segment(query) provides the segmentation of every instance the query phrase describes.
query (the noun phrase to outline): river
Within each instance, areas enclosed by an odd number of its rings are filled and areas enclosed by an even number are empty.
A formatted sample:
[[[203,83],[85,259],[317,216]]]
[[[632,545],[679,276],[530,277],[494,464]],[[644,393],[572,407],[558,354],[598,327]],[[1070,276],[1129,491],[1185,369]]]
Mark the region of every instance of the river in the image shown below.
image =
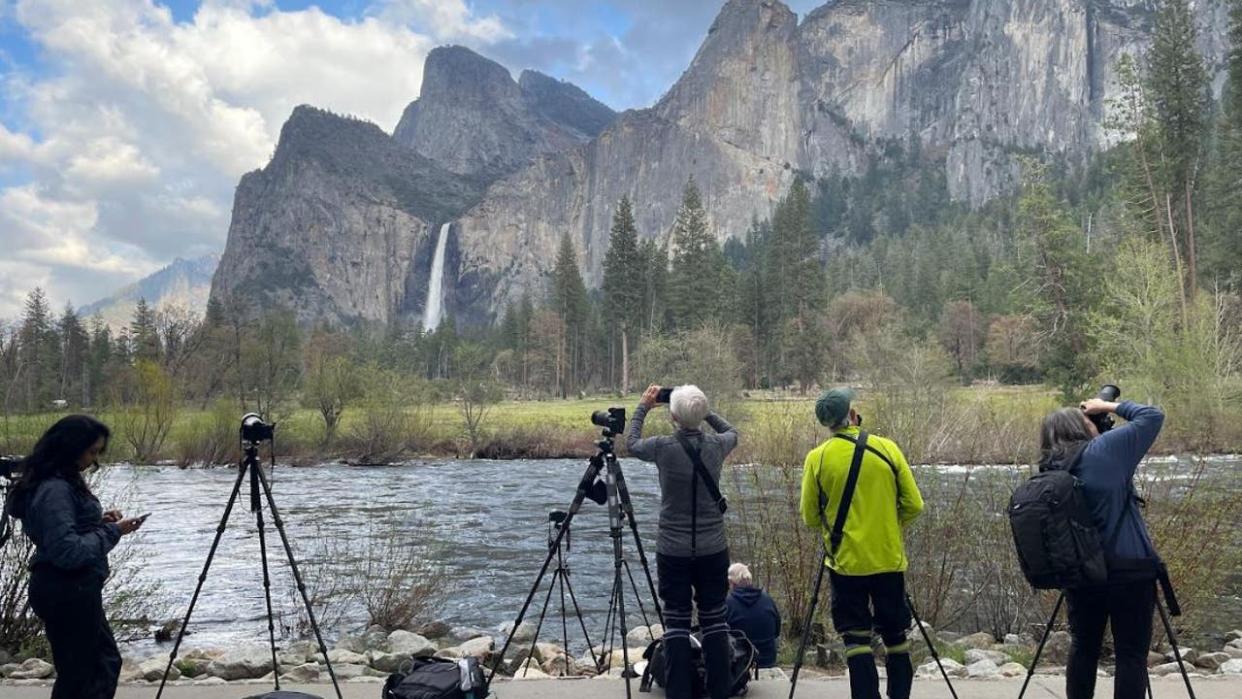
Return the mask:
[[[310,570],[327,565],[316,579],[322,584],[333,574],[355,579],[366,558],[367,537],[390,531],[403,543],[434,562],[446,604],[436,616],[452,625],[490,629],[516,615],[546,553],[548,512],[567,509],[586,464],[580,460],[474,461],[422,461],[387,467],[352,467],[335,464],[297,468],[277,466],[273,480],[275,497],[300,564]],[[163,612],[169,618],[183,616],[235,479],[236,470],[116,465],[104,470],[99,490],[105,505],[124,502],[129,514],[152,513],[140,536],[121,545],[133,547],[140,580],[158,583]],[[258,534],[244,495],[234,512],[213,563],[191,625],[193,646],[222,646],[266,637]],[[603,626],[613,575],[607,509],[588,501],[574,522],[569,562],[571,580],[593,635]],[[658,493],[654,468],[636,461],[621,460],[653,572]],[[268,553],[273,572],[273,602],[282,618],[289,618],[297,600],[278,537],[268,516]],[[947,483],[960,478],[961,467],[918,467],[919,483]],[[1148,475],[1178,479],[1186,471],[1179,463],[1163,460],[1145,465]],[[328,630],[330,637],[359,626],[364,618],[362,609],[338,609],[344,620]],[[1242,465],[1242,460],[1221,459],[1212,464],[1209,474],[1219,476]],[[981,471],[1010,481],[1019,477],[1015,469],[997,467]],[[627,533],[623,541],[643,590],[632,539]],[[641,618],[630,597],[627,602],[631,627]],[[1242,623],[1242,605],[1234,600],[1234,623]],[[133,651],[152,651],[151,642],[138,642]]]

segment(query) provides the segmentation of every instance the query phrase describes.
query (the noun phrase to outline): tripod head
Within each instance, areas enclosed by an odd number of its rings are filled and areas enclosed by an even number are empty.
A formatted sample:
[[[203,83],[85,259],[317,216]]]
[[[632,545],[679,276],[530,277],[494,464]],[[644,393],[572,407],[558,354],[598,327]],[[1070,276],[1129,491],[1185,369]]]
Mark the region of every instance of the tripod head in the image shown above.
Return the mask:
[[[567,511],[554,510],[549,513],[548,518],[549,525],[547,542],[549,550],[553,550],[557,548],[557,535],[563,527],[566,529],[564,538],[566,550],[570,549],[571,545],[570,532],[567,525],[568,515]]]

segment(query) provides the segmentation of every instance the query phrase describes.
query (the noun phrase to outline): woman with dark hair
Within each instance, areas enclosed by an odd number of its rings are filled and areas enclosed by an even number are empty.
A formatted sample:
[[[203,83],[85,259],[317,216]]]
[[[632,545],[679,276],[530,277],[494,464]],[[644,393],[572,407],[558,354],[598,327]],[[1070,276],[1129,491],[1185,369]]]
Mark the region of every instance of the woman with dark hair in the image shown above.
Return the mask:
[[[139,529],[142,519],[124,519],[119,511],[104,512],[81,473],[97,464],[98,455],[105,450],[111,433],[104,424],[84,414],[63,417],[44,433],[22,465],[22,478],[7,503],[10,514],[22,521],[22,529],[36,546],[30,565],[29,599],[32,608],[44,623],[57,674],[52,699],[110,699],[115,693],[122,660],[102,605],[102,589],[109,572],[107,555],[121,537]]]
[[[1153,444],[1162,427],[1164,415],[1160,409],[1127,401],[1118,403],[1095,399],[1088,400],[1078,408],[1064,408],[1045,417],[1040,431],[1041,471],[1053,469],[1069,470],[1082,484],[1083,492],[1103,544],[1109,578],[1104,585],[1065,590],[1072,642],[1066,675],[1067,699],[1089,699],[1094,693],[1099,658],[1106,625],[1111,624],[1115,650],[1114,699],[1138,699],[1146,693],[1147,656],[1152,637],[1153,614],[1156,601],[1156,579],[1162,563],[1155,550],[1138,507],[1132,480],[1138,465]],[[1101,434],[1088,416],[1113,412],[1128,421],[1125,425]]]

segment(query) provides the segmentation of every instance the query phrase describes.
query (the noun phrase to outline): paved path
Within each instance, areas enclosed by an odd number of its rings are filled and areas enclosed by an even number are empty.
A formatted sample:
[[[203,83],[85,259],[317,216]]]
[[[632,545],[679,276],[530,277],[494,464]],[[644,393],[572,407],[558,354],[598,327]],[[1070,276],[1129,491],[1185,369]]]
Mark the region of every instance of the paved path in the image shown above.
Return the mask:
[[[564,680],[497,682],[493,694],[496,699],[620,699],[625,696],[624,684],[615,680]],[[270,690],[265,685],[247,684],[209,687],[171,686],[163,694],[170,699],[241,699]],[[1017,699],[1022,680],[959,680],[954,683],[959,699]],[[1195,691],[1198,699],[1239,699],[1242,695],[1242,677],[1193,679]],[[797,696],[806,699],[841,699],[848,696],[848,682],[842,678],[800,680]],[[1056,676],[1036,676],[1026,694],[1031,699],[1060,699],[1064,697],[1064,678]],[[747,699],[785,699],[788,694],[788,681],[751,682]],[[1154,699],[1182,699],[1188,695],[1180,678],[1153,678]],[[912,699],[952,699],[944,682],[921,679],[915,682]],[[49,687],[21,687],[0,685],[0,696],[4,699],[46,699],[50,694]],[[379,699],[380,684],[343,683],[342,690],[345,699]],[[156,687],[152,686],[125,686],[117,693],[117,699],[153,699]],[[310,686],[287,686],[282,689],[306,692],[327,699],[333,699],[334,694],[330,685],[319,684]],[[1095,696],[1106,699],[1112,696],[1111,679],[1101,677]],[[657,690],[650,694],[640,694],[634,682],[634,698],[662,699],[663,693]]]

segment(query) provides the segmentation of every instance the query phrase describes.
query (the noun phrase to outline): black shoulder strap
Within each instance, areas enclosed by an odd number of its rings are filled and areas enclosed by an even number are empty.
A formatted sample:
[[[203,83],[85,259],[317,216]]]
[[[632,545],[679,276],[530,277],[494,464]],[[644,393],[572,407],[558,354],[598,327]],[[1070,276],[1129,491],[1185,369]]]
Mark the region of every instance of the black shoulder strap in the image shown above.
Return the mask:
[[[868,436],[865,431],[860,433],[858,439],[846,438],[855,443],[855,447],[850,469],[843,490],[841,500],[838,504],[836,517],[830,535],[830,555],[834,557],[843,539],[843,531],[845,523],[857,483],[866,447]]]
[[[899,476],[899,469],[891,459],[884,453],[872,446],[866,444],[866,439],[860,439],[865,449],[885,462],[893,473],[895,478]],[[838,438],[858,445],[860,440],[856,439],[848,434],[838,433],[833,435],[834,438]]]
[[[724,514],[728,508],[727,501],[719,489],[718,485],[709,472],[702,461],[699,451],[682,433],[678,432],[674,435],[689,457],[699,478],[703,480],[706,488],[721,513]]]

